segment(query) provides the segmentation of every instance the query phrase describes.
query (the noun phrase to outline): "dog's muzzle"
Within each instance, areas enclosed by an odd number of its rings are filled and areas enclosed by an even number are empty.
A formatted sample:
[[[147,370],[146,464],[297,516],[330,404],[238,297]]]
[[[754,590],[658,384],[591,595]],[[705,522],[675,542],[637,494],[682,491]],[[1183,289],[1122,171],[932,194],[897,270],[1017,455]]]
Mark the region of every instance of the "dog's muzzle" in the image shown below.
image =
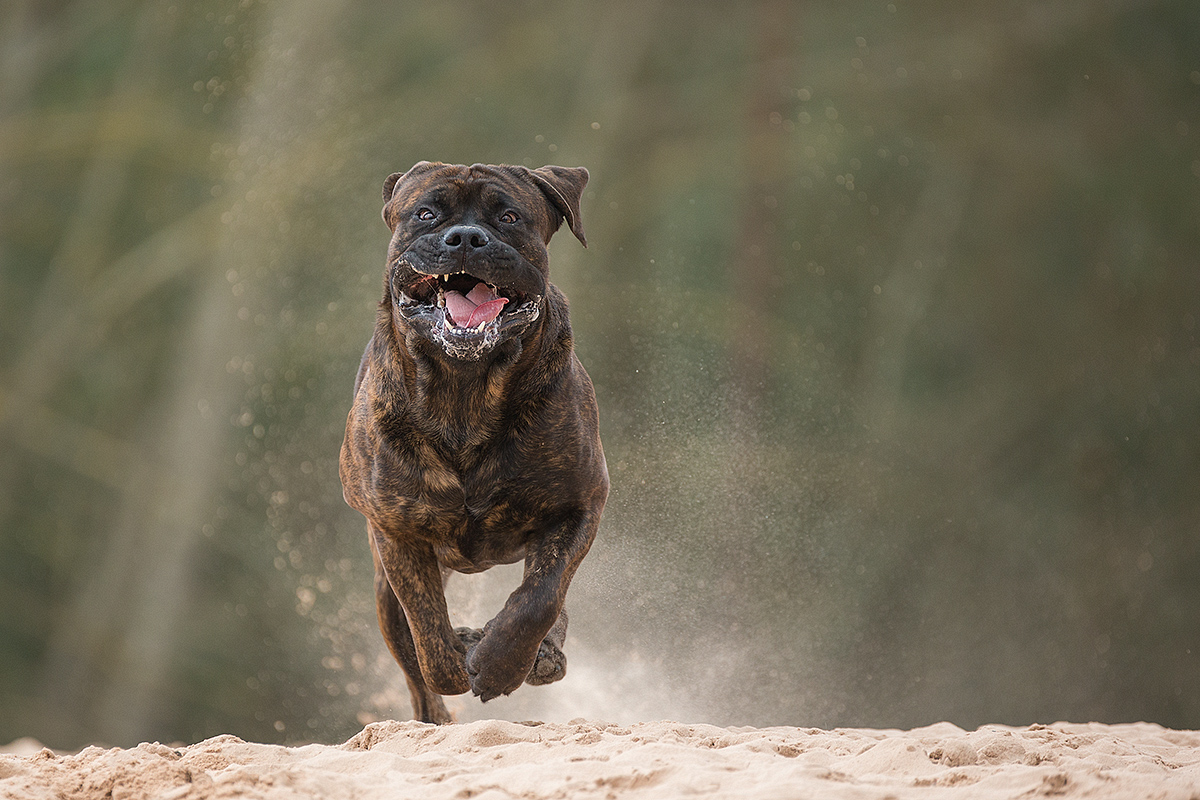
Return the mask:
[[[504,339],[517,335],[541,315],[542,295],[528,295],[514,288],[495,284],[464,271],[448,274],[430,275],[415,271],[396,295],[396,307],[399,315],[425,337],[437,343],[453,358],[464,360],[479,360]],[[413,266],[402,259],[399,266],[411,270]],[[463,240],[472,235],[459,233]],[[454,228],[446,233],[448,239]]]

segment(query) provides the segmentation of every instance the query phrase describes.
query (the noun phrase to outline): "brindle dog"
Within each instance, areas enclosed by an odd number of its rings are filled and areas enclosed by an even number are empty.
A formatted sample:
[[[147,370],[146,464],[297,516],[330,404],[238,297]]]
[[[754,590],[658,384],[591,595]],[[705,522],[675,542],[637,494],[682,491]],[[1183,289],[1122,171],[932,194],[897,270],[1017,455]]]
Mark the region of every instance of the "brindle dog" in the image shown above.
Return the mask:
[[[340,461],[345,500],[366,517],[376,573],[375,586],[379,624],[390,650],[405,672],[416,719],[440,724],[451,720],[440,696],[472,692],[484,701],[513,692],[521,683],[546,684],[564,677],[565,596],[570,581],[594,539],[609,486],[592,383],[573,350],[566,297],[548,281],[547,243],[563,221],[585,246],[579,203],[589,175],[583,168],[421,164],[385,180],[383,218],[393,232],[375,330],[361,362]],[[472,573],[524,559],[524,578],[497,615],[481,630],[451,627],[442,585],[450,571]]]

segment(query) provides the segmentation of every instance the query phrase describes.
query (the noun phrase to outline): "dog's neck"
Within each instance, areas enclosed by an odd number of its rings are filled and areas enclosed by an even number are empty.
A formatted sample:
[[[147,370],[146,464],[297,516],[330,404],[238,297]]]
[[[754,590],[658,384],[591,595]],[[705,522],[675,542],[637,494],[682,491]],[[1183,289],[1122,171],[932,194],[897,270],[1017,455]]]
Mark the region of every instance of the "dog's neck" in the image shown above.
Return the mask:
[[[571,349],[571,332],[565,309],[552,301],[534,328],[520,338],[504,342],[483,360],[467,361],[450,358],[434,344],[398,324],[394,314],[380,315],[375,337],[376,350],[371,365],[395,391],[384,413],[402,418],[434,447],[461,466],[504,427],[505,421],[533,410],[548,386],[556,385],[555,378],[559,370],[569,368]]]

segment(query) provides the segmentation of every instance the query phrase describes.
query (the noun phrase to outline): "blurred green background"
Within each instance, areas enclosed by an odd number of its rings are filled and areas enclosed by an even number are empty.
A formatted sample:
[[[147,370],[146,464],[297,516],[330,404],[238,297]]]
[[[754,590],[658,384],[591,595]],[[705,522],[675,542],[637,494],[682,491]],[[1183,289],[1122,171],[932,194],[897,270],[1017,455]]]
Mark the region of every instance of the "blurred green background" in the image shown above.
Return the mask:
[[[198,739],[224,732],[259,741],[341,741],[371,719],[408,716],[405,686],[375,627],[364,521],[342,503],[336,463],[357,362],[373,325],[388,233],[380,218],[382,179],[422,159],[586,166],[593,176],[582,205],[589,249],[562,235],[552,245],[552,278],[571,298],[578,350],[596,383],[613,486],[600,537],[572,587],[571,669],[565,682],[493,702],[453,701],[461,717],[671,719],[731,725],[869,726],[1143,720],[1200,728],[1200,4],[1187,0],[949,2],[381,2],[337,0],[14,0],[0,14],[0,743],[29,735],[56,747]],[[481,625],[517,581],[511,570],[450,584],[461,619]]]

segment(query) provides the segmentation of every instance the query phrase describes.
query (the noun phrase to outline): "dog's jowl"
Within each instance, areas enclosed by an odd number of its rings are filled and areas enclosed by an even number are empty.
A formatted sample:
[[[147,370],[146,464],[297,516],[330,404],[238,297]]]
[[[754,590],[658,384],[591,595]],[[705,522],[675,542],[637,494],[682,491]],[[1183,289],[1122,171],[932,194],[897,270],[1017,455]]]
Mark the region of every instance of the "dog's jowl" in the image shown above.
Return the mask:
[[[598,432],[597,408],[591,381],[573,351],[566,298],[549,280],[547,243],[563,222],[584,243],[579,201],[589,175],[583,168],[421,164],[389,177],[384,184],[383,217],[392,232],[377,322],[359,369],[340,462],[345,499],[366,517],[374,563],[377,615],[386,643],[406,674],[416,718],[432,723],[450,721],[441,696],[471,692],[485,700],[513,692],[521,683],[544,684],[563,678],[567,664],[561,651],[568,621],[563,607],[568,585],[594,539],[608,491],[608,477]],[[451,571],[470,573],[524,560],[524,579],[484,629],[451,628],[442,583]]]

